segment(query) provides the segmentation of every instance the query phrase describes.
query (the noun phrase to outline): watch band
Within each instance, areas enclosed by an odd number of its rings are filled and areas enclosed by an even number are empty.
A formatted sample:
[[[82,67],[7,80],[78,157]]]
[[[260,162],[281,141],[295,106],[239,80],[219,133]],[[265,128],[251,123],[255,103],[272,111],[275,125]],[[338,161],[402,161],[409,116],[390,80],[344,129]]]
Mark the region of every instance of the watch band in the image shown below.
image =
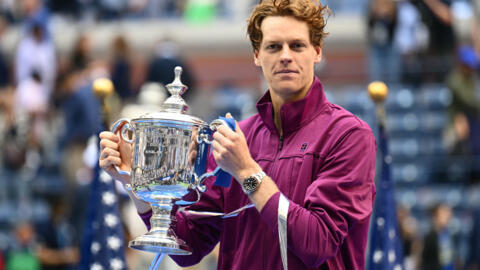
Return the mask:
[[[243,190],[245,194],[249,195],[256,191],[260,185],[264,177],[266,177],[266,174],[263,170],[259,172],[246,178],[245,179],[244,181],[250,178],[253,178],[257,180],[257,184],[255,188],[256,189],[248,190],[250,189],[246,189],[244,185],[242,185],[242,190]]]

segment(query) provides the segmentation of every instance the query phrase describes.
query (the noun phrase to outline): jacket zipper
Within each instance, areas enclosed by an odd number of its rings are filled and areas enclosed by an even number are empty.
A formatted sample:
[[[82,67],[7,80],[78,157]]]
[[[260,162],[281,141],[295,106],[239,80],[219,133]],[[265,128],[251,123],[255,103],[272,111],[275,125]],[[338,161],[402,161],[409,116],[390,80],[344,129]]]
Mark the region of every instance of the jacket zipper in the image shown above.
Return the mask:
[[[278,151],[281,151],[283,147],[283,142],[284,140],[283,135],[280,135],[279,142]],[[277,153],[278,155],[278,152]]]

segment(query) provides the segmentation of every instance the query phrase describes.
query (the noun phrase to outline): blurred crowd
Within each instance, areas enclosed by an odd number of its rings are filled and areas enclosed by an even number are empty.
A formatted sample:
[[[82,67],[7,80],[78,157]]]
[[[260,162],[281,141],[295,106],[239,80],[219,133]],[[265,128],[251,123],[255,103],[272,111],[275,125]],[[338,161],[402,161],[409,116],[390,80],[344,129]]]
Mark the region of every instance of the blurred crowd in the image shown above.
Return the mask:
[[[470,168],[454,186],[466,185],[466,189],[478,186],[480,175],[480,98],[480,1],[454,0],[371,0],[367,17],[367,39],[369,43],[369,68],[370,80],[382,80],[391,85],[397,85],[419,91],[427,84],[439,84],[448,89],[449,96],[447,105],[445,125],[442,129],[442,145],[446,154],[452,157],[449,161],[458,162],[461,168]],[[421,234],[418,217],[412,214],[416,209],[411,209],[406,205],[399,204],[399,223],[404,242],[405,265],[406,269],[480,269],[479,236],[480,224],[477,205],[470,209],[465,205],[457,206],[457,210],[462,209],[467,210],[456,214],[468,216],[469,224],[458,224],[454,229],[453,222],[455,206],[446,201],[437,201],[429,205],[430,228]],[[462,236],[461,231],[468,226],[472,229]]]
[[[381,80],[391,85],[399,84],[406,85],[412,85],[417,88],[426,83],[445,83],[451,92],[452,99],[449,109],[449,126],[446,130],[445,143],[450,153],[455,154],[470,154],[480,156],[480,98],[478,92],[479,86],[480,22],[480,0],[408,0],[403,1],[383,0],[371,0],[368,17],[369,64],[371,80]]]
[[[139,19],[168,18],[172,19],[184,17],[194,20],[202,20],[210,18],[214,16],[230,20],[235,20],[239,19],[244,20],[255,1],[201,0],[71,0],[67,1],[59,0],[44,0],[42,5],[46,8],[41,12],[47,13],[57,18],[73,19],[76,23],[81,23],[85,21],[109,21],[121,19]],[[25,1],[5,0],[0,3],[0,10],[9,23],[21,23],[25,18],[24,7],[26,2],[32,3],[38,1]]]
[[[151,57],[143,63],[137,59],[138,53],[121,34],[111,40],[107,56],[93,57],[91,39],[88,32],[81,33],[74,44],[67,53],[58,53],[49,27],[50,21],[60,18],[77,22],[88,21],[100,22],[120,19],[161,18],[173,19],[184,17],[197,21],[216,15],[222,18],[244,20],[250,8],[256,1],[144,0],[21,0],[2,0],[0,4],[0,44],[4,30],[14,24],[22,29],[14,55],[10,56],[0,49],[0,269],[74,269],[80,255],[79,250],[93,171],[96,161],[86,149],[96,141],[90,139],[120,116],[137,117],[143,113],[156,110],[167,94],[164,86],[173,81],[173,67],[180,65],[185,69],[181,81],[190,88],[183,97],[206,122],[229,111],[239,120],[251,113],[259,93],[239,88],[228,81],[212,90],[216,95],[207,94],[208,106],[194,106],[202,102],[195,76],[175,41],[167,38],[158,41],[151,50]],[[393,86],[412,86],[414,90],[428,83],[441,84],[449,88],[448,121],[443,130],[443,146],[449,155],[479,159],[480,152],[480,0],[370,0],[366,6],[369,80],[381,80]],[[419,228],[421,222],[410,207],[399,204],[399,225],[402,233],[406,258],[406,269],[480,269],[480,209],[469,209],[471,225],[467,239],[461,238],[451,229],[454,210],[448,203],[439,201],[429,206],[428,229],[424,234]],[[115,94],[106,100],[109,114],[104,114],[103,102],[92,92],[92,82],[99,77],[109,77],[115,86]],[[127,235],[134,236],[146,228],[132,228],[143,224],[139,220],[124,217]],[[464,182],[470,185],[479,184],[479,168],[473,168]],[[128,213],[128,199],[120,194],[122,208]],[[335,14],[335,7],[347,1],[330,1]],[[129,262],[133,270],[141,262]]]

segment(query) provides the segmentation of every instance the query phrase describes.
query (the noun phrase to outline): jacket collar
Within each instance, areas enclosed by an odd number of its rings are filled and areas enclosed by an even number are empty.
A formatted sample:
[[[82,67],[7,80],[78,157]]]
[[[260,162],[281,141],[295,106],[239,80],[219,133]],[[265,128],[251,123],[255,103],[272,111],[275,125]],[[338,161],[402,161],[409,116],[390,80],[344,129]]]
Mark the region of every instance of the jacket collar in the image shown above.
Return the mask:
[[[305,97],[297,101],[284,104],[281,108],[281,116],[283,135],[286,136],[300,128],[317,116],[323,109],[323,108],[327,103],[322,84],[319,79],[315,77],[311,87]],[[270,91],[267,91],[263,97],[257,102],[257,109],[261,118],[269,130],[273,133],[277,133],[273,118],[273,105],[271,100]]]

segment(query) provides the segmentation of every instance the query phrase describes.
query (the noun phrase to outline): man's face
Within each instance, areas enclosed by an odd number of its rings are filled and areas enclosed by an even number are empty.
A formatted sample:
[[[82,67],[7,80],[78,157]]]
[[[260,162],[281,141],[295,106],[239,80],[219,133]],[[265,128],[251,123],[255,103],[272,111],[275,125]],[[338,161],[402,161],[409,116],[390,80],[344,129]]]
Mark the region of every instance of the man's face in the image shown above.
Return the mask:
[[[320,62],[321,58],[321,47],[314,47],[310,41],[308,25],[304,22],[288,16],[272,16],[264,19],[261,26],[263,38],[259,48],[254,54],[255,64],[261,67],[270,88],[270,93],[273,100],[277,99],[286,102],[294,101],[303,98],[307,93],[313,81],[314,75],[314,64]]]

